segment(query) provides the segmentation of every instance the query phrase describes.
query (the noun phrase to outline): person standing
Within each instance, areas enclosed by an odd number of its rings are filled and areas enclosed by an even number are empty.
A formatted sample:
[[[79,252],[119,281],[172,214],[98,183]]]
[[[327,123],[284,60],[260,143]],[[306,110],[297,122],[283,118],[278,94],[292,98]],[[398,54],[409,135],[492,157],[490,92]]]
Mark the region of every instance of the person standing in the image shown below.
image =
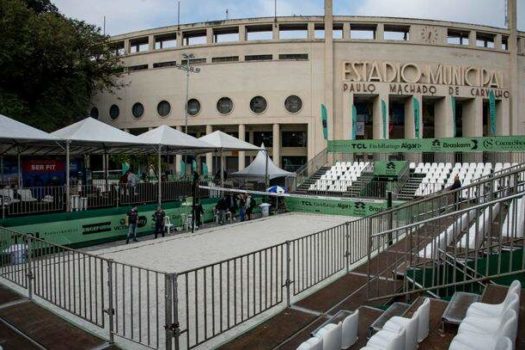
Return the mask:
[[[226,210],[227,212],[228,208],[226,200],[224,196],[218,200],[218,201],[215,208],[217,212],[219,221],[219,224],[223,225],[225,222]]]
[[[130,195],[137,195],[136,191],[137,179],[136,175],[130,170],[130,171],[128,172],[127,181],[129,188]]]
[[[195,219],[195,223],[196,227],[194,228],[197,228],[202,225],[202,219],[201,215],[204,215],[204,210],[202,205],[198,199],[196,199],[194,210]]]
[[[128,219],[128,225],[129,225],[128,229],[128,233],[126,243],[127,245],[131,236],[132,234],[133,236],[133,241],[136,242],[138,241],[136,237],[137,226],[138,220],[138,211],[136,206],[135,206],[127,213]]]
[[[162,237],[165,237],[165,227],[164,223],[166,214],[165,213],[161,206],[158,206],[158,207],[154,214],[155,226],[155,239],[157,238],[158,234],[162,234]]]
[[[449,189],[451,191],[456,191],[454,195],[455,209],[455,210],[459,210],[460,208],[460,195],[461,191],[458,190],[461,189],[462,185],[461,181],[460,180],[459,175],[456,174],[454,178],[454,181],[452,185]]]
[[[240,220],[241,222],[245,221],[246,207],[246,200],[244,194],[241,193],[239,196],[239,212]]]

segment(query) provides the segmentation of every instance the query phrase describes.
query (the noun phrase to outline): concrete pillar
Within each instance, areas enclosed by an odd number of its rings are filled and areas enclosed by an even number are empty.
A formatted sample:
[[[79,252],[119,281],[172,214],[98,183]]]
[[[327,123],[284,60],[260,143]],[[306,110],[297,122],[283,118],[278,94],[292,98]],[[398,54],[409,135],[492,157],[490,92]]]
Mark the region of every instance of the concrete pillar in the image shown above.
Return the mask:
[[[183,46],[183,35],[182,31],[177,31],[176,34],[176,47],[179,48]]]
[[[273,156],[272,156],[274,164],[280,167],[280,150],[281,146],[280,137],[280,125],[276,123],[274,124],[273,125],[273,147],[272,145],[273,152]]]
[[[343,123],[341,132],[339,134],[338,139],[348,140],[352,140],[353,125],[352,124],[352,107],[353,103],[354,95],[353,93],[342,93],[343,101],[343,105],[342,103],[343,111]]]
[[[475,97],[477,98],[470,99],[463,102],[462,120],[462,125],[463,137],[479,137],[483,136],[483,99],[480,97]],[[483,160],[482,153],[471,153],[467,154],[464,154],[463,159],[464,161],[473,162],[479,162]]]
[[[375,40],[379,41],[383,41],[384,39],[384,24],[380,23],[378,25],[377,23],[376,35]]]
[[[213,176],[214,174],[213,159],[213,152],[212,154],[211,152],[206,154],[206,162],[210,176]],[[212,133],[213,131],[213,126],[211,125],[206,125],[206,133],[207,135]]]
[[[496,100],[496,135],[501,136],[505,136],[510,134],[510,120],[509,116],[510,112],[510,103],[509,99]]]
[[[325,7],[324,26],[325,30],[324,47],[324,103],[328,112],[328,140],[334,140],[334,128],[336,124],[335,119],[336,112],[334,108],[333,98],[334,80],[334,61],[333,34],[333,0],[325,0]]]
[[[155,36],[153,35],[149,35],[148,38],[148,50],[151,51],[155,50]]]
[[[469,45],[470,47],[474,47],[478,46],[476,44],[477,37],[476,39],[476,31],[472,30],[469,33],[468,39],[469,41]]]
[[[176,155],[175,163],[175,170],[177,175],[178,175],[181,169],[181,167],[180,165],[182,161],[182,155]],[[178,125],[177,127],[176,125],[176,130],[183,132],[182,131],[182,126]]]
[[[315,23],[311,22],[310,21],[307,25],[307,37],[310,41],[311,40],[315,39]]]
[[[239,25],[238,29],[239,33],[239,42],[245,42],[247,38],[246,31],[246,26],[244,25]]]
[[[343,32],[342,39],[350,39],[350,32],[351,28],[350,27],[350,23],[346,22],[347,23],[343,23]]]
[[[273,27],[272,25],[272,40],[279,40],[279,25],[277,23],[274,23]]]
[[[207,28],[206,31],[206,41],[208,45],[210,45],[214,43],[213,32],[213,28]]]
[[[507,0],[508,8],[507,12],[508,18],[508,23],[510,34],[508,40],[509,54],[509,63],[510,89],[511,96],[510,100],[511,104],[510,109],[510,135],[520,135],[520,121],[519,106],[521,93],[519,81],[521,80],[515,77],[519,77],[518,62],[518,40],[517,17],[517,0]]]
[[[390,138],[389,137],[389,132],[388,128],[389,124],[389,98],[388,94],[384,93],[379,95],[374,98],[373,107],[373,139],[384,139],[384,135],[386,134],[386,139]],[[382,106],[384,100],[387,117],[386,123],[385,128],[386,126],[386,132],[384,132],[383,127]]]
[[[129,39],[125,39],[124,42],[124,53],[125,55],[130,54],[130,41]]]
[[[245,151],[239,151],[238,156],[238,165],[239,171],[244,169],[245,167]],[[245,131],[246,129],[245,124],[239,124],[238,132],[239,134],[239,140],[244,141],[245,141]]]
[[[435,126],[434,124],[435,135],[433,135],[437,138],[441,138],[454,137],[454,125],[452,103],[452,99],[450,95],[448,95],[436,101],[434,110],[435,114]]]
[[[415,120],[414,119],[415,117],[413,105],[413,100],[414,98],[418,101],[420,109],[419,118],[419,123],[420,127],[419,134],[419,138],[423,138],[422,113],[423,109],[422,102],[422,95],[415,95],[406,99],[405,104],[405,118],[404,133],[404,137],[408,139],[412,139],[416,138]]]
[[[494,48],[500,50],[502,49],[502,35],[497,33],[494,39]]]

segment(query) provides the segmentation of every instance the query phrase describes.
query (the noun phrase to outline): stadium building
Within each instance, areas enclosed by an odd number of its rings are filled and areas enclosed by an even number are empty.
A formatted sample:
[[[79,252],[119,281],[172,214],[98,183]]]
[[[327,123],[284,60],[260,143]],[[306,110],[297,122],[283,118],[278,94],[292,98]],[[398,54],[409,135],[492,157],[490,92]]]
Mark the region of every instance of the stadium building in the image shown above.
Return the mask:
[[[516,135],[525,133],[525,119],[517,112],[524,109],[524,82],[520,78],[525,68],[525,34],[517,31],[515,1],[510,2],[508,12],[508,29],[451,22],[397,18],[333,16],[331,0],[325,3],[325,16],[304,16],[228,20],[172,26],[117,35],[111,38],[116,53],[122,56],[125,87],[113,93],[101,93],[93,99],[90,115],[135,135],[164,123],[185,131],[186,72],[175,68],[176,64],[187,64],[185,55],[193,54],[190,64],[201,71],[189,77],[188,133],[198,137],[219,129],[255,144],[269,146],[274,163],[288,170],[294,170],[327,147],[323,132],[322,109],[326,108],[326,133],[329,140],[362,139],[400,139],[465,136]],[[243,169],[254,155],[241,153],[227,156],[227,170]],[[490,113],[495,114],[495,128],[489,128]],[[212,169],[212,155],[204,159]]]

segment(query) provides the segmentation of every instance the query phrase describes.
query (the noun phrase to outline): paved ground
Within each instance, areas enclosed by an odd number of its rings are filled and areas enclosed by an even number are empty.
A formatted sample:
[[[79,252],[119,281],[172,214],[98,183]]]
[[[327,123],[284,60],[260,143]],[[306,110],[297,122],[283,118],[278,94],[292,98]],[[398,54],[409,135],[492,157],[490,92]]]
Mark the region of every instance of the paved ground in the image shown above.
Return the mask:
[[[282,243],[320,231],[354,219],[349,217],[294,213],[289,213],[245,222],[199,230],[194,233],[184,233],[154,240],[150,239],[126,245],[121,241],[105,246],[100,249],[89,249],[92,253],[121,262],[167,272],[178,272],[216,262]]]

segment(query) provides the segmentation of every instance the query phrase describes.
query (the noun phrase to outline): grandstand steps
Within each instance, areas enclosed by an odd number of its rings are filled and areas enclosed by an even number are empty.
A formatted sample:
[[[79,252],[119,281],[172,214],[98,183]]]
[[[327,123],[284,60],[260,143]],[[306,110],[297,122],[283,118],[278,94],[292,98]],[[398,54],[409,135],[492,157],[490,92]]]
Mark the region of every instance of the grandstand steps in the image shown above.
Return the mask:
[[[398,199],[401,200],[410,200],[414,198],[415,197],[415,193],[418,188],[420,185],[424,177],[424,175],[420,174],[411,174],[411,175],[408,180],[402,188],[399,194],[398,195]]]
[[[363,172],[361,176],[352,185],[343,195],[345,197],[360,197],[361,195],[362,190],[373,180],[374,176],[372,173],[367,173]]]
[[[310,177],[303,182],[295,191],[296,193],[303,194],[307,194],[309,189],[310,185],[315,183],[318,179],[320,179],[322,175],[326,173],[332,167],[325,166],[323,167],[322,167],[318,170]]]

